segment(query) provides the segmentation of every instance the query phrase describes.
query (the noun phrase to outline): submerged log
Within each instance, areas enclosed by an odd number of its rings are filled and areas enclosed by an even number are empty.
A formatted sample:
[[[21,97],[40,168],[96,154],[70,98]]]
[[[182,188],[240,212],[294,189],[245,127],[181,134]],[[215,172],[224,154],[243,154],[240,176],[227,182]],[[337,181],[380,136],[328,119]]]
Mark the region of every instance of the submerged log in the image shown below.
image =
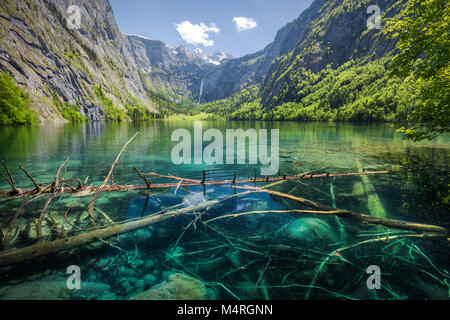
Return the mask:
[[[94,215],[94,203],[101,192],[127,191],[166,188],[177,188],[203,185],[203,187],[217,185],[250,190],[237,195],[242,195],[252,192],[266,192],[272,195],[289,199],[300,203],[314,209],[318,210],[317,214],[333,214],[339,217],[352,219],[364,223],[376,224],[393,228],[432,233],[447,237],[447,230],[441,227],[370,216],[353,212],[348,210],[342,210],[326,206],[310,200],[267,189],[272,184],[266,185],[266,189],[239,184],[244,184],[260,182],[272,182],[279,183],[291,180],[313,179],[346,176],[362,176],[374,174],[388,174],[386,171],[332,174],[328,173],[318,174],[305,174],[293,176],[282,175],[280,171],[278,177],[252,178],[237,180],[235,173],[232,180],[220,180],[206,181],[206,171],[203,171],[203,177],[201,181],[171,176],[164,176],[153,173],[141,173],[135,167],[135,170],[144,181],[146,185],[107,185],[113,174],[113,170],[127,146],[140,133],[136,133],[123,147],[111,167],[107,176],[100,186],[86,186],[88,177],[83,185],[78,178],[78,188],[64,188],[60,183],[59,175],[66,162],[59,169],[54,183],[48,186],[40,187],[31,176],[27,174],[36,188],[28,190],[21,190],[17,188],[6,164],[3,162],[9,178],[4,177],[13,189],[5,191],[0,191],[0,197],[32,196],[18,210],[12,220],[6,233],[2,232],[5,249],[7,250],[12,230],[16,219],[26,205],[43,194],[52,194],[42,211],[38,221],[42,221],[49,204],[56,195],[63,194],[70,194],[75,197],[93,196],[88,206],[88,212],[92,225],[95,226]],[[205,202],[193,207],[178,209],[171,208],[168,212],[153,215],[136,220],[129,220],[115,224],[106,213],[100,212],[108,222],[114,224],[109,226],[86,230],[81,234],[49,242],[40,242],[31,246],[15,250],[0,252],[0,267],[22,262],[99,241],[143,228],[182,215],[205,209],[226,199]],[[178,180],[177,182],[153,184],[147,180],[146,176],[156,176]],[[56,217],[53,221],[63,237],[65,234],[64,229],[60,229]],[[40,223],[38,223],[37,232],[40,238]],[[262,273],[260,282],[264,280]]]
[[[213,201],[205,202],[197,206],[175,210],[159,215],[146,217],[141,219],[88,232],[78,235],[49,242],[41,242],[31,246],[20,249],[7,251],[0,253],[0,267],[23,262],[32,259],[40,257],[89,244],[126,233],[132,232],[145,227],[159,223],[178,216],[207,208],[219,202],[218,199]]]
[[[2,175],[8,184],[10,184],[11,188],[12,188],[11,192],[17,195],[18,195],[22,194],[22,190],[21,190],[15,186],[14,180],[9,169],[4,160],[1,161],[3,165],[4,166],[8,176],[8,178]]]
[[[261,188],[238,186],[232,186],[235,188],[247,190],[253,190],[256,192],[264,192],[276,196],[288,199],[302,204],[308,207],[322,211],[316,212],[311,212],[316,214],[319,213],[328,215],[333,214],[339,217],[354,220],[364,224],[369,224],[380,225],[391,228],[414,231],[419,232],[438,233],[446,237],[448,233],[447,229],[439,226],[424,224],[409,222],[405,221],[372,216],[355,212],[348,210],[337,209],[329,206],[323,205],[314,201],[290,195],[280,192]]]

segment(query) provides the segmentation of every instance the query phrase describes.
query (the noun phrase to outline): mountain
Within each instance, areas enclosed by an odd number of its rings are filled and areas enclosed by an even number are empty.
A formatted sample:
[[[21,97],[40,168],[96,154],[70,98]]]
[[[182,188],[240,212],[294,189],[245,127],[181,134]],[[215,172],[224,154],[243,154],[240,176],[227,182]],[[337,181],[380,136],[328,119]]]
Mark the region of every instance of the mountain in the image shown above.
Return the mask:
[[[277,32],[274,41],[258,52],[236,59],[222,52],[208,55],[198,48],[193,53],[183,46],[171,47],[160,41],[136,35],[126,35],[120,32],[108,0],[83,1],[55,0],[7,0],[0,2],[0,69],[12,76],[15,82],[29,94],[33,107],[42,121],[61,121],[83,118],[93,120],[130,118],[140,120],[162,117],[169,113],[205,111],[234,118],[313,120],[388,120],[402,108],[405,113],[407,101],[400,98],[407,89],[397,81],[391,81],[387,78],[389,58],[395,47],[395,41],[387,39],[381,30],[367,28],[368,7],[375,4],[380,7],[383,19],[395,15],[407,0],[314,0],[309,8]],[[81,9],[81,26],[77,31],[68,27],[66,10],[73,3]],[[372,98],[371,90],[378,94]]]
[[[398,14],[407,0],[316,0],[299,17],[279,31],[273,42],[260,52],[238,59],[229,60],[211,71],[204,80],[203,105],[198,108],[196,112],[206,112],[222,118],[247,120],[252,119],[275,120],[390,121],[404,119],[416,102],[411,99],[412,84],[405,83],[399,79],[390,75],[391,58],[395,53],[396,41],[387,38],[382,29],[385,20]],[[367,10],[372,4],[380,7],[381,29],[371,29],[367,27],[368,18],[374,13]]]
[[[196,48],[194,52],[203,59],[204,62],[218,66],[227,61],[233,59],[233,56],[222,51],[215,51],[213,54],[209,55],[205,54],[200,48]]]
[[[178,108],[181,103],[189,104],[197,99],[200,89],[201,81],[212,68],[220,64],[223,59],[231,57],[222,53],[218,53],[210,57],[197,53],[192,53],[182,46],[174,48],[166,46],[163,42],[133,35],[122,34],[117,26],[111,6],[107,0],[84,1],[52,0],[9,0],[0,2],[0,69],[13,77],[14,81],[30,95],[31,103],[36,110],[41,121],[62,122],[66,106],[77,106],[74,111],[92,120],[133,118],[140,119],[159,117],[168,110]],[[76,30],[71,29],[66,20],[68,5],[77,5],[81,10],[81,28]]]
[[[193,96],[197,100],[202,80],[211,69],[220,64],[225,59],[231,56],[221,52],[217,52],[213,55],[209,56],[199,49],[192,52],[183,46],[174,47],[168,46],[160,41],[134,35],[128,35],[127,38],[132,59],[140,73],[152,84],[173,92],[173,97]]]
[[[260,82],[270,69],[273,60],[288,53],[295,48],[298,41],[302,37],[307,26],[318,14],[325,0],[314,1],[310,7],[301,13],[297,19],[289,23],[278,31],[273,42],[268,45],[262,50],[245,56],[240,58],[228,60],[219,67],[214,69],[208,74],[204,80],[204,88],[202,101],[207,102],[226,98],[250,85]]]

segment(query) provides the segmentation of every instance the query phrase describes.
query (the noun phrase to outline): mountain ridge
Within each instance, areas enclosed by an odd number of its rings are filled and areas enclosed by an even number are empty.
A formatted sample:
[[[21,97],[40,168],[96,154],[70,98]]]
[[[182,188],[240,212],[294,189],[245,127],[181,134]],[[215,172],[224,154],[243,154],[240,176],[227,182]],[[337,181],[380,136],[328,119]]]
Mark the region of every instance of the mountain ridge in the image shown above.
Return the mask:
[[[260,51],[238,58],[219,52],[208,56],[199,49],[192,52],[183,46],[167,46],[164,42],[136,35],[124,35],[117,25],[112,8],[108,0],[87,1],[49,0],[6,0],[0,4],[0,69],[12,75],[16,82],[29,93],[33,106],[37,111],[41,121],[64,122],[64,107],[66,103],[77,106],[80,114],[90,120],[125,119],[143,120],[163,117],[167,114],[189,112],[198,104],[206,104],[209,109],[208,103],[228,99],[235,111],[248,102],[257,102],[257,109],[268,112],[287,102],[300,103],[302,97],[297,89],[302,86],[300,78],[309,72],[318,74],[330,67],[334,70],[355,60],[364,63],[383,59],[395,49],[395,41],[386,39],[380,30],[368,30],[366,24],[368,16],[367,7],[372,4],[379,5],[385,18],[395,15],[405,0],[316,0],[294,20],[288,23],[276,33],[273,41]],[[70,30],[66,23],[66,8],[73,3],[81,8],[83,18],[80,30]],[[244,99],[233,99],[234,95],[248,96]]]

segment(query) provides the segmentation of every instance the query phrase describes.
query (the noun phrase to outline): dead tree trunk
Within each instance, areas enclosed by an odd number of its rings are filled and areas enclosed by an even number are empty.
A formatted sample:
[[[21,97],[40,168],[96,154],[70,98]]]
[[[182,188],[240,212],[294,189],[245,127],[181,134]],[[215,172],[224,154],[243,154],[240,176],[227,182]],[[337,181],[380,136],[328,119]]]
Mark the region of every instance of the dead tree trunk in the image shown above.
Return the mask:
[[[177,180],[182,180],[181,185],[175,182],[171,183],[165,183],[155,184],[151,183],[151,189],[156,189],[176,187],[178,186],[185,187],[203,185],[207,186],[212,185],[232,184],[251,183],[274,182],[289,180],[308,179],[312,179],[349,176],[382,174],[388,174],[390,171],[379,171],[375,172],[344,173],[340,174],[314,174],[295,176],[291,176],[270,178],[244,179],[236,180],[232,179],[228,180],[221,180],[205,181],[202,185],[202,181],[190,179],[176,178],[178,177],[160,175],[153,173],[141,173],[142,176],[148,175],[152,175],[167,178],[173,178]],[[106,185],[102,187],[100,191],[104,192],[127,191],[143,190],[150,189],[146,183],[145,185]],[[74,194],[74,196],[86,196],[94,194],[100,189],[100,187],[90,186],[81,191],[67,188],[59,192],[61,193],[70,194]],[[12,190],[0,190],[0,197],[12,197],[18,195]],[[22,190],[22,195],[27,194],[34,194],[36,190],[37,189]],[[52,188],[47,187],[40,191],[44,194],[52,192]]]
[[[74,236],[49,242],[42,242],[25,248],[2,252],[0,254],[0,267],[23,262],[27,260],[78,247],[94,242],[113,237],[126,233],[132,232],[139,229],[165,221],[172,218],[207,208],[217,203],[218,200],[206,202],[194,207],[184,208],[178,210],[174,210],[160,215],[146,217],[139,220],[127,222],[123,224],[111,226],[106,228],[99,229]]]

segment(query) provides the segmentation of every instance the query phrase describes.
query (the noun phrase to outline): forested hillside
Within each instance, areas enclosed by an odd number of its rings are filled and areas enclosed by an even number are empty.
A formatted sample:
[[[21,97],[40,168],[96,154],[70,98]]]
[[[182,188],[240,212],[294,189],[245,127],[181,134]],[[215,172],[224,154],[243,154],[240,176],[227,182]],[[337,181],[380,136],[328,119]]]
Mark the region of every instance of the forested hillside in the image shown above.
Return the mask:
[[[448,94],[448,32],[448,1],[438,0],[316,0],[292,22],[288,23],[277,32],[273,41],[262,50],[236,59],[219,52],[214,56],[223,57],[219,62],[199,51],[192,52],[183,47],[168,47],[161,41],[121,34],[108,1],[75,1],[82,8],[84,20],[79,31],[68,29],[65,16],[66,3],[56,0],[15,1],[10,0],[0,3],[0,67],[2,74],[0,92],[7,92],[15,84],[27,97],[8,104],[17,94],[3,97],[0,125],[25,124],[36,122],[73,122],[111,120],[146,120],[165,117],[175,114],[206,114],[211,118],[274,120],[383,121],[403,123],[408,119],[410,125],[405,127],[405,133],[413,122],[430,123],[426,110],[417,106],[435,103],[439,121],[428,124],[441,132],[448,131],[448,103],[439,101],[440,92]],[[425,9],[424,19],[434,19],[427,32],[422,32],[421,43],[427,43],[430,51],[426,78],[407,79],[408,72],[394,72],[394,67],[402,24],[393,29],[388,22],[399,15],[414,16],[414,5]],[[425,55],[421,44],[410,47],[417,49],[401,60],[407,65],[424,66],[413,59]],[[372,6],[379,8],[379,28],[369,28],[368,22],[378,12],[368,9]],[[433,137],[418,129],[423,137]],[[411,39],[418,38],[412,28]],[[420,115],[412,110],[425,110]],[[431,79],[440,79],[438,84]]]
[[[374,2],[350,0],[336,1],[315,1],[313,5],[321,4],[318,14],[312,21],[305,21],[306,26],[299,40],[292,50],[274,60],[262,81],[228,99],[207,103],[196,110],[234,119],[295,120],[371,121],[391,121],[403,118],[416,102],[411,99],[411,85],[392,75],[389,69],[395,50],[396,41],[387,37],[382,30],[367,28],[367,8]],[[381,10],[382,21],[396,15],[407,1],[376,1]]]

